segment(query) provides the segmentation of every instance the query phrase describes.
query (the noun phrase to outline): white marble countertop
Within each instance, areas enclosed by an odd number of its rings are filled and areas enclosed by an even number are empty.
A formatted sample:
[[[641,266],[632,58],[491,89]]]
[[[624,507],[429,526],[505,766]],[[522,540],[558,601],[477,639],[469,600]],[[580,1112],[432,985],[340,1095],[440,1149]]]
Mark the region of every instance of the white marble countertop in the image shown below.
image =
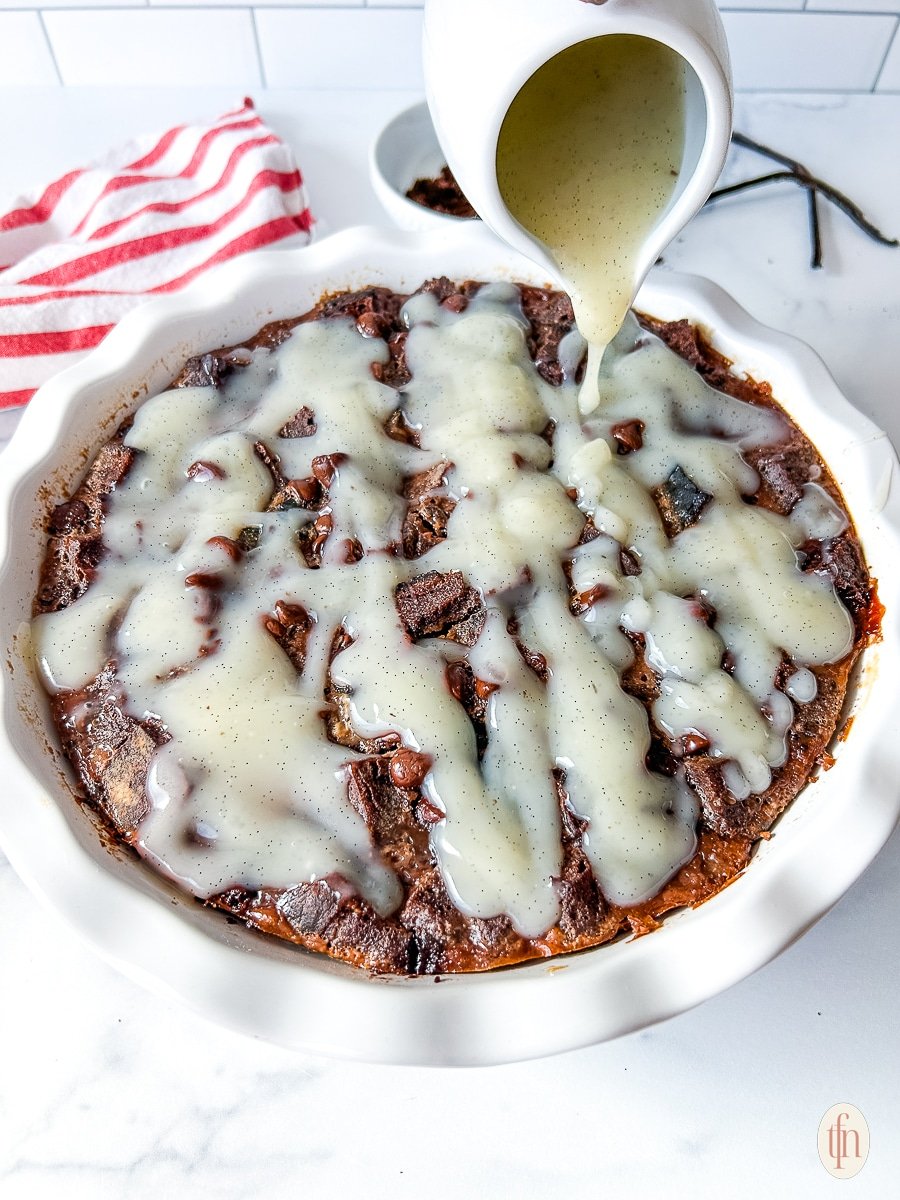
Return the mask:
[[[0,854],[0,1196],[5,1200],[190,1197],[242,1200],[266,1195],[400,1197],[614,1197],[823,1196],[834,1186],[817,1158],[816,1133],[822,1114],[840,1100],[859,1106],[871,1129],[871,1157],[847,1193],[878,1198],[895,1193],[900,1164],[900,1095],[895,1084],[900,1045],[895,995],[900,970],[900,835],[895,835],[874,864],[826,918],[774,963],[691,1013],[610,1044],[534,1063],[467,1071],[360,1066],[297,1055],[227,1033],[120,977],[33,900]],[[666,266],[707,275],[730,291],[755,317],[806,339],[820,353],[851,400],[900,442],[900,251],[873,246],[837,212],[824,212],[825,267],[809,270],[804,196],[786,185],[701,214],[666,255]],[[136,132],[224,110],[235,98],[229,91],[60,89],[9,89],[0,116],[0,193],[52,176]],[[738,128],[793,155],[843,189],[891,233],[900,234],[899,96],[754,96],[739,100]],[[381,218],[366,177],[366,148],[379,125],[414,98],[408,93],[268,92],[256,95],[259,110],[296,148],[323,231]],[[743,151],[735,169],[748,174],[764,165]],[[12,432],[17,416],[0,413],[0,445]]]

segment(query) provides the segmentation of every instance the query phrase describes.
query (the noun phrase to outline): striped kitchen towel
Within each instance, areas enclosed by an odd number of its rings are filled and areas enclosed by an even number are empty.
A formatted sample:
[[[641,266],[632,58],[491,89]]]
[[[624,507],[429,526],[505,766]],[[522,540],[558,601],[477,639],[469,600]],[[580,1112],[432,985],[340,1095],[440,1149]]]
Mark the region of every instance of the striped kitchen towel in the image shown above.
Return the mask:
[[[0,408],[24,404],[43,382],[97,345],[125,313],[146,297],[177,290],[214,265],[248,251],[277,243],[296,245],[308,241],[312,222],[300,174],[290,148],[261,121],[249,99],[239,108],[206,125],[184,125],[136,141],[98,163],[63,175],[38,194],[20,197],[0,218]]]

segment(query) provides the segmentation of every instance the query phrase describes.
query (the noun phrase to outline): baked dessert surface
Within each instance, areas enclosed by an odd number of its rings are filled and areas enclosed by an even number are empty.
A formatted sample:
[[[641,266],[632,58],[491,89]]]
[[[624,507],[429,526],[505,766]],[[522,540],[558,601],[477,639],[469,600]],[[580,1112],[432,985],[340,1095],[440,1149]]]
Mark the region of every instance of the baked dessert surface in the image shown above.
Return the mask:
[[[648,892],[606,863],[598,830],[603,806],[576,792],[580,763],[547,754],[545,795],[553,809],[548,832],[534,838],[557,847],[555,859],[515,912],[446,865],[449,795],[440,780],[442,756],[398,722],[361,720],[360,695],[343,665],[366,641],[349,621],[325,623],[295,588],[276,596],[256,616],[290,680],[325,670],[314,716],[347,802],[341,836],[354,838],[353,871],[291,871],[269,845],[250,851],[244,876],[215,887],[197,873],[224,833],[207,811],[191,810],[196,785],[172,751],[184,732],[170,712],[135,704],[122,639],[130,630],[128,613],[112,604],[102,637],[102,667],[72,687],[49,671],[56,728],[88,796],[124,840],[210,903],[258,928],[374,971],[419,973],[479,970],[596,945],[622,933],[650,931],[667,910],[702,901],[730,882],[820,761],[838,723],[851,667],[873,626],[877,601],[839,492],[812,444],[781,414],[766,386],[738,378],[687,322],[663,324],[647,318],[623,332],[620,361],[659,357],[659,338],[721,395],[722,426],[699,428],[697,410],[675,406],[671,438],[702,437],[736,459],[741,506],[771,513],[782,537],[789,533],[799,587],[814,581],[829,612],[830,662],[780,652],[760,713],[769,760],[754,751],[738,768],[727,750],[730,733],[693,718],[683,730],[671,714],[693,683],[666,652],[664,618],[639,604],[652,559],[696,540],[725,502],[677,460],[648,481],[636,469],[654,453],[654,416],[622,394],[595,418],[587,441],[622,473],[623,488],[639,482],[652,506],[655,551],[601,503],[595,474],[565,446],[556,396],[572,399],[581,356],[567,298],[538,288],[500,289],[439,279],[409,299],[378,288],[328,298],[298,321],[269,325],[246,344],[191,360],[174,382],[168,403],[247,410],[261,381],[280,374],[275,355],[300,326],[332,324],[372,352],[361,360],[378,393],[381,435],[408,457],[380,538],[363,526],[344,536],[337,497],[352,478],[354,455],[338,443],[310,457],[305,472],[291,470],[323,421],[315,395],[295,396],[271,438],[251,440],[262,514],[208,533],[209,561],[180,575],[198,635],[156,682],[163,689],[185,688],[226,659],[222,645],[235,572],[251,569],[273,528],[289,523],[296,565],[324,580],[331,568],[378,570],[391,582],[390,599],[405,642],[437,656],[447,697],[459,710],[483,777],[496,776],[500,703],[515,688],[543,703],[565,673],[543,642],[531,612],[540,589],[540,563],[521,561],[518,577],[473,586],[465,555],[450,562],[445,552],[482,479],[460,479],[456,462],[433,453],[430,424],[417,420],[416,377],[427,374],[429,331],[456,328],[467,316],[502,324],[528,416],[507,430],[514,480],[569,472],[552,486],[572,533],[550,555],[568,605],[564,620],[592,647],[603,622],[623,694],[639,704],[646,733],[646,772],[659,796],[659,825],[674,844],[651,866]],[[124,552],[122,525],[107,520],[148,452],[127,425],[103,448],[74,496],[54,510],[35,612],[51,662],[62,637],[48,617],[97,600],[112,562]],[[708,651],[722,625],[711,587],[668,597]],[[183,487],[210,490],[225,459],[186,462]],[[176,845],[145,834],[180,802],[184,810]],[[719,648],[718,686],[742,670],[726,629]],[[586,765],[601,775],[614,747],[607,745]]]
[[[438,213],[460,218],[475,219],[478,215],[463,193],[448,166],[444,165],[434,178],[423,177],[416,180],[406,193],[407,197],[420,205]]]

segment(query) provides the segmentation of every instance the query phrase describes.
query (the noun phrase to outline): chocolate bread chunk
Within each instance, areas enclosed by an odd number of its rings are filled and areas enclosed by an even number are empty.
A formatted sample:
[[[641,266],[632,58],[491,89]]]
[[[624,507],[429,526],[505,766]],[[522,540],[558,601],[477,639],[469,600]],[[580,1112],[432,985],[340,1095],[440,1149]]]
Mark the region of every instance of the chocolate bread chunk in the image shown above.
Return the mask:
[[[699,520],[704,508],[712,498],[695,484],[680,466],[676,465],[663,484],[651,490],[651,495],[658,508],[667,536],[673,538]]]
[[[406,558],[413,559],[421,557],[446,537],[449,519],[456,506],[456,501],[447,491],[446,474],[451,464],[440,462],[405,480],[402,492],[408,503],[401,534],[403,553]]]
[[[313,411],[304,404],[296,413],[285,422],[279,430],[278,436],[285,439],[302,438],[316,435],[317,427]]]
[[[465,219],[477,218],[478,215],[463,193],[448,166],[444,165],[436,177],[425,177],[417,179],[407,191],[406,196],[414,202],[435,212]]]
[[[128,840],[133,838],[150,808],[145,781],[150,762],[158,747],[169,738],[160,726],[137,720],[127,713],[125,696],[117,679],[115,664],[111,661],[100,674],[83,688],[58,694],[51,701],[51,707],[63,747],[89,797],[100,809],[118,833]]]
[[[803,569],[821,574],[830,580],[855,621],[858,636],[867,630],[869,614],[873,599],[873,590],[870,578],[866,569],[859,544],[854,536],[844,533],[834,538],[809,541],[800,547],[799,554]]]
[[[570,298],[563,293],[523,285],[520,289],[523,314],[529,323],[529,331],[526,337],[529,352],[539,374],[551,384],[558,386],[563,382],[564,372],[559,360],[559,347],[562,340],[574,327],[575,321]]]
[[[474,729],[479,759],[483,757],[488,745],[487,716],[489,699],[497,687],[477,677],[469,663],[464,660],[456,660],[447,664],[446,675],[449,690],[465,709]]]
[[[102,532],[105,500],[125,477],[134,459],[134,452],[123,443],[130,421],[108,442],[103,446],[71,499],[54,507],[48,522],[49,538],[33,612],[56,612],[72,603],[86,592],[103,553]]]
[[[440,637],[472,647],[480,636],[486,617],[486,611],[480,592],[468,585],[461,572],[454,571],[442,573],[433,571],[398,586],[396,593],[397,608],[406,630],[414,641],[430,637]]]

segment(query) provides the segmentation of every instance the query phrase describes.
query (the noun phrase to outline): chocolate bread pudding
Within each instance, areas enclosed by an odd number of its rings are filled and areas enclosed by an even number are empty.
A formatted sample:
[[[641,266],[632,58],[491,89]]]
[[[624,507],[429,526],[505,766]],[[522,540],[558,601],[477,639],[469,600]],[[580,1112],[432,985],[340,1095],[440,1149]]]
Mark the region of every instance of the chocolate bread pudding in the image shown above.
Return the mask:
[[[377,973],[422,974],[481,970],[577,950],[654,928],[666,911],[704,901],[731,881],[828,752],[857,654],[877,629],[879,606],[851,520],[826,464],[761,383],[737,376],[691,324],[631,315],[602,360],[599,408],[582,418],[577,397],[585,350],[565,295],[532,286],[434,279],[408,297],[378,287],[327,297],[301,318],[269,324],[244,344],[191,358],[166,392],[148,399],[100,451],[73,496],[54,508],[33,618],[38,661],[60,738],[86,797],[123,843],[197,899],[261,930]]]
[[[434,177],[417,178],[405,194],[416,203],[437,213],[467,219],[475,219],[478,215],[463,193],[446,163]]]

